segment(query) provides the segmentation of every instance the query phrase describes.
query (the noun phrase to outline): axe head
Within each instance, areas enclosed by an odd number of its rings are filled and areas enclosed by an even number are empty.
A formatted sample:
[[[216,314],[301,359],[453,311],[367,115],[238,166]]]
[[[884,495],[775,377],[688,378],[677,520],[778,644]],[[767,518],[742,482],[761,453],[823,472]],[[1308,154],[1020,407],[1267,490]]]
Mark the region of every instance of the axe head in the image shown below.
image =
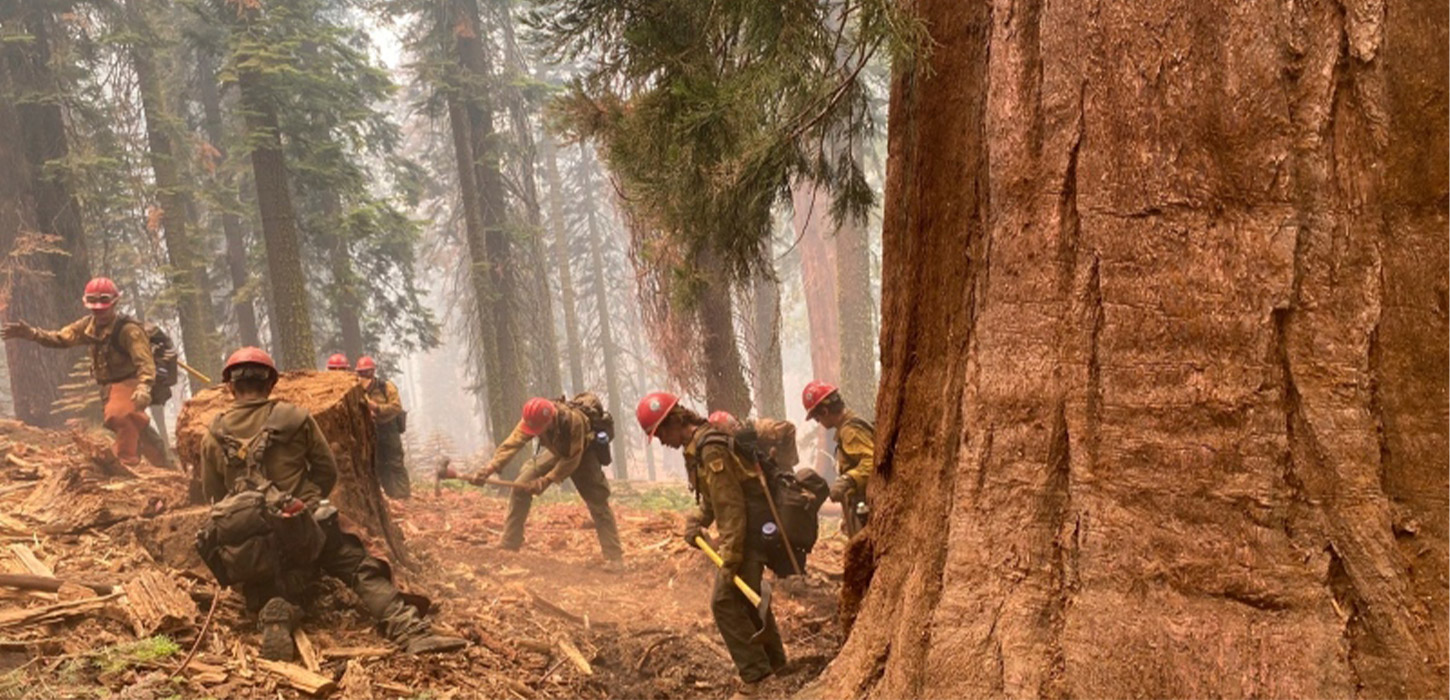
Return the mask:
[[[770,607],[772,598],[772,587],[771,582],[762,578],[759,591],[760,601],[756,609],[760,625],[756,632],[750,638],[750,643],[763,644],[772,640],[778,635],[778,631],[773,631],[769,624]]]

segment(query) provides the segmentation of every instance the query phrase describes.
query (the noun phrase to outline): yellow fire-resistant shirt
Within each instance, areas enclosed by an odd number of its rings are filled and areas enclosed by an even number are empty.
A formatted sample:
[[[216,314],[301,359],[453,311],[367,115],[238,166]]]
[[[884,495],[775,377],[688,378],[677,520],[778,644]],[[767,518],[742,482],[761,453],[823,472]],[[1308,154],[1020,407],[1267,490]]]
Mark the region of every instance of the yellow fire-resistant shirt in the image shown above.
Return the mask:
[[[150,387],[154,380],[156,370],[150,342],[142,325],[134,320],[124,320],[121,316],[101,327],[96,328],[94,316],[88,315],[56,331],[36,329],[34,339],[40,345],[53,348],[67,348],[83,345],[89,345],[92,376],[100,384],[107,385],[134,378],[143,386]],[[119,331],[119,338],[112,337]]]

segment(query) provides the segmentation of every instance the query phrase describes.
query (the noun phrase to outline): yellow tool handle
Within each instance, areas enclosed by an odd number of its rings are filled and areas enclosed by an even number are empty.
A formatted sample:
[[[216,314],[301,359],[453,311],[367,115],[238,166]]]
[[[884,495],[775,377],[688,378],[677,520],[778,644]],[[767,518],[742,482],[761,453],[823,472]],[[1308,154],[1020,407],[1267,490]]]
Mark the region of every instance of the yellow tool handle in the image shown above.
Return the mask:
[[[749,586],[746,582],[737,575],[733,579],[734,583],[748,599],[752,605],[759,606],[761,602],[760,596],[753,590]],[[697,546],[705,552],[710,559],[714,562],[716,566],[723,569],[724,565],[723,559],[714,551],[703,537],[697,535],[695,539]]]
[[[211,384],[213,380],[179,359],[177,361],[178,366],[202,381],[207,384]]]

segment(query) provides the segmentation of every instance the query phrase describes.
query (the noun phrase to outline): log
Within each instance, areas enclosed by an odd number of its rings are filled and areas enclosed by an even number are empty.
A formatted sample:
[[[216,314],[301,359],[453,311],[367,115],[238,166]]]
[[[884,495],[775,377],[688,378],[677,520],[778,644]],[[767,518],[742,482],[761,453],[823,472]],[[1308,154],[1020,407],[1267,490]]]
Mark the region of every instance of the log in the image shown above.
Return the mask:
[[[359,526],[365,539],[371,539],[392,562],[411,566],[402,534],[389,515],[374,468],[375,435],[364,392],[350,373],[295,371],[283,373],[272,395],[310,410],[331,445],[339,473],[337,485],[329,497],[345,518]],[[198,467],[202,440],[216,415],[229,408],[232,402],[229,391],[223,386],[203,390],[187,401],[177,421],[176,444],[178,455],[189,471],[195,473]]]
[[[67,601],[47,606],[15,610],[0,611],[0,629],[16,628],[62,621],[71,617],[86,615],[103,609],[124,594],[117,592],[106,595],[74,601]]]
[[[137,636],[141,637],[193,627],[198,611],[188,593],[169,576],[153,570],[143,572],[123,585],[127,603],[127,609]]]
[[[294,664],[263,659],[257,659],[255,663],[261,669],[277,676],[296,689],[313,696],[324,696],[337,688],[336,684],[332,679]]]

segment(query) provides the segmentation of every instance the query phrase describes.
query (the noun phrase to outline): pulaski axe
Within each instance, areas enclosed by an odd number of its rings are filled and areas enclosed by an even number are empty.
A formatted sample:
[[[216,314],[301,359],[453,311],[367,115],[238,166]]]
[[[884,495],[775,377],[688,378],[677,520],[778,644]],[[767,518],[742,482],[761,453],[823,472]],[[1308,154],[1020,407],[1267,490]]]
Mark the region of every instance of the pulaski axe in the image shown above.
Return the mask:
[[[772,593],[770,582],[762,579],[760,593],[757,593],[742,579],[737,574],[733,579],[734,584],[748,600],[752,604],[756,606],[756,611],[761,625],[749,640],[753,643],[763,643],[772,637],[768,623]],[[719,555],[702,536],[696,535],[694,542],[719,568],[724,569],[723,559]]]
[[[449,466],[450,462],[446,458],[437,469],[435,476],[435,496],[438,492],[442,479],[462,479],[475,485],[484,484],[524,490],[528,490],[531,485],[521,482],[504,480],[491,477],[480,480],[473,477],[461,475]]]

